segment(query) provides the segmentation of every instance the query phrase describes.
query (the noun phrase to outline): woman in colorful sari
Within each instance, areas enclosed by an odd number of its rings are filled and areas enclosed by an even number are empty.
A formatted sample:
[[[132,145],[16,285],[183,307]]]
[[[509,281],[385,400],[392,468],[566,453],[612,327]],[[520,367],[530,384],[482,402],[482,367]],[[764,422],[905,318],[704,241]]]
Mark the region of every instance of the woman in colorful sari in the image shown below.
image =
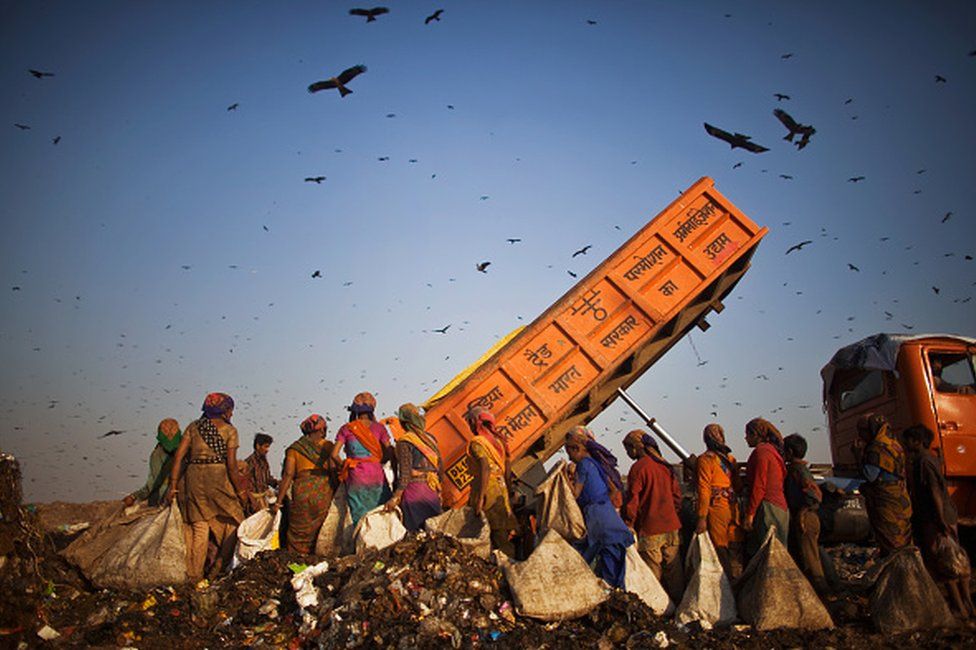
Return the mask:
[[[185,487],[186,495],[181,501],[186,524],[188,577],[193,582],[203,579],[208,548],[208,538],[212,535],[219,550],[209,573],[215,574],[225,567],[229,567],[237,539],[236,530],[243,518],[243,506],[247,499],[247,492],[240,486],[236,453],[239,446],[237,429],[231,424],[235,401],[224,393],[211,393],[204,400],[202,417],[188,425],[174,457],[166,500],[171,503],[176,495],[184,458],[187,457]]]
[[[275,504],[270,509],[275,513],[291,487],[290,505],[288,510],[289,522],[286,538],[287,549],[302,554],[313,554],[318,533],[328,513],[332,501],[336,480],[331,454],[335,445],[326,439],[327,427],[326,421],[320,414],[312,414],[299,425],[304,436],[287,447],[283,474]]]
[[[467,445],[468,466],[473,476],[468,504],[479,514],[484,513],[490,527],[492,547],[500,550],[510,557],[515,557],[515,546],[512,539],[517,529],[517,521],[511,508],[507,480],[510,469],[507,441],[496,434],[494,415],[488,410],[479,406],[473,406],[467,411],[466,420],[474,436]]]
[[[912,507],[906,484],[906,467],[904,451],[899,441],[891,435],[887,421],[882,414],[870,413],[861,417],[857,424],[857,436],[854,442],[854,451],[865,479],[859,489],[865,500],[871,529],[879,546],[881,558],[912,544]]]
[[[785,494],[786,467],[782,435],[772,423],[762,418],[756,418],[747,423],[745,430],[745,438],[748,445],[753,448],[747,463],[746,482],[748,486],[746,508],[742,527],[749,532],[746,551],[750,558],[760,549],[770,528],[775,528],[775,535],[785,548],[788,544],[789,512]]]
[[[707,450],[697,458],[697,533],[708,532],[719,559],[729,576],[732,577],[732,556],[741,550],[742,535],[740,526],[737,496],[739,480],[736,461],[725,441],[724,432],[721,426],[713,423],[706,426],[702,435]]]
[[[403,516],[403,524],[408,531],[419,531],[428,518],[441,514],[440,479],[441,460],[436,439],[425,430],[425,418],[414,404],[407,403],[399,408],[397,416],[404,432],[396,442],[395,453],[397,464],[397,489],[385,506],[388,511],[400,506]]]
[[[392,494],[382,464],[394,460],[388,430],[375,419],[376,400],[369,392],[357,394],[350,408],[350,421],[340,428],[331,456],[334,465],[341,466],[338,479],[346,485],[348,507],[354,527],[364,514],[384,504]],[[346,458],[341,460],[339,454],[344,450]]]
[[[609,486],[613,484],[605,469],[592,456],[590,450],[596,443],[588,429],[577,425],[566,436],[565,449],[574,465],[570,479],[572,490],[582,511],[587,531],[586,538],[576,545],[587,562],[594,567],[595,574],[612,586],[623,588],[625,583],[626,556],[627,548],[634,543],[634,536],[623,521],[616,507],[611,503]]]

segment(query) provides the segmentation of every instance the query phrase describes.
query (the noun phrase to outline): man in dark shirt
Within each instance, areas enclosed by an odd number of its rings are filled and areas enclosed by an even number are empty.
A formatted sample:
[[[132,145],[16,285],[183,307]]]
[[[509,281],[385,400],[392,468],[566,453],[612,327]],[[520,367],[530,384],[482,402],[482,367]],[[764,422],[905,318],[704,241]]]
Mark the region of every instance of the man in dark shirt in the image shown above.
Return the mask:
[[[271,474],[269,463],[267,459],[267,454],[273,441],[272,437],[264,433],[257,433],[254,438],[253,446],[255,450],[246,459],[249,488],[249,515],[268,507],[267,497],[269,488],[277,488],[279,483]]]
[[[785,494],[790,513],[789,549],[795,560],[818,593],[826,593],[827,585],[819,553],[819,543],[820,523],[818,511],[822,498],[821,490],[815,482],[804,458],[808,447],[806,440],[800,434],[791,434],[784,439],[784,445],[787,467],[785,483]]]

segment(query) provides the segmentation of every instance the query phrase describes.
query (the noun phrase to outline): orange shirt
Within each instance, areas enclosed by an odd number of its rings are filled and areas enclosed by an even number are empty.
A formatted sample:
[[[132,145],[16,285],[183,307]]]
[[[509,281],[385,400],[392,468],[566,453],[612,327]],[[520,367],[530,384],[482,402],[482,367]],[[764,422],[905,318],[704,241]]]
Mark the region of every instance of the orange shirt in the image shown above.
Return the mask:
[[[713,488],[716,490],[731,489],[732,485],[731,476],[723,469],[721,460],[718,455],[710,451],[706,451],[698,458],[697,469],[697,512],[699,517],[707,517],[712,498]],[[729,459],[734,465],[735,459],[729,453]]]

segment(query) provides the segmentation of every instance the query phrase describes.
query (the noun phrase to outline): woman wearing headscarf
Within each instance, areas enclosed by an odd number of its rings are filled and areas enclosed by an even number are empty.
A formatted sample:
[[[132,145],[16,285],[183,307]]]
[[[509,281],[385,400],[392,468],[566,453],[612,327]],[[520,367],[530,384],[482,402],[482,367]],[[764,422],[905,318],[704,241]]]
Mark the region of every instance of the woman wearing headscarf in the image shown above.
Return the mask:
[[[243,506],[247,499],[247,492],[240,486],[236,454],[239,446],[237,429],[231,424],[234,407],[234,399],[223,393],[211,393],[205,398],[202,417],[188,425],[175,455],[166,499],[168,503],[175,499],[184,457],[189,457],[186,466],[185,497],[182,501],[184,519],[187,524],[188,576],[193,582],[203,578],[207,554],[209,535],[213,536],[219,550],[210,572],[214,574],[229,566],[236,542],[236,529],[243,519]]]
[[[871,528],[883,557],[912,544],[912,507],[906,484],[906,469],[905,454],[901,444],[890,432],[887,421],[882,414],[864,414],[858,421],[854,449],[865,480],[859,489],[865,500]]]
[[[149,473],[146,483],[137,491],[125,497],[123,501],[126,506],[131,506],[137,501],[147,500],[150,506],[158,506],[166,495],[174,457],[181,441],[182,434],[178,422],[172,418],[166,418],[159,423],[157,429],[157,443],[150,454],[149,463]]]
[[[364,514],[384,504],[392,494],[383,469],[383,463],[392,461],[393,455],[388,430],[375,417],[376,400],[374,396],[366,391],[356,395],[350,407],[350,421],[340,428],[331,456],[336,466],[341,466],[338,479],[346,485],[348,507],[354,527]],[[340,451],[345,451],[345,461],[340,458]]]
[[[629,470],[623,506],[621,510],[622,520],[637,533],[638,552],[674,601],[680,601],[684,588],[683,568],[680,553],[680,538],[681,522],[678,515],[681,507],[682,495],[681,489],[672,467],[663,457],[656,440],[643,430],[633,430],[623,439],[623,445],[629,458],[635,461]]]
[[[272,507],[273,513],[283,501],[291,488],[286,543],[289,550],[303,554],[313,554],[318,533],[329,511],[337,482],[331,455],[335,445],[326,439],[327,425],[325,418],[318,414],[312,414],[299,425],[303,435],[286,449],[285,461],[282,479],[279,485],[276,503]]]
[[[732,575],[732,545],[739,549],[742,540],[737,497],[739,479],[736,461],[725,441],[724,432],[720,425],[713,423],[705,427],[702,435],[707,450],[698,457],[696,478],[697,506],[697,533],[708,532],[720,561],[728,574]]]
[[[611,503],[609,486],[612,482],[603,466],[595,460],[590,451],[595,441],[587,428],[576,426],[566,436],[565,449],[570,459],[574,464],[570,480],[572,491],[583,514],[587,532],[586,537],[576,544],[586,561],[593,567],[596,574],[612,586],[623,588],[625,583],[626,557],[627,548],[634,543],[634,536],[621,517],[616,507]]]
[[[782,436],[773,424],[762,418],[756,418],[747,423],[745,430],[745,440],[753,450],[747,462],[746,482],[748,486],[746,509],[742,528],[750,532],[747,539],[746,550],[750,557],[760,549],[770,528],[775,528],[775,535],[784,546],[788,544],[789,513],[784,490],[786,471]]]
[[[492,546],[510,557],[515,556],[515,547],[512,539],[517,529],[517,521],[511,508],[507,480],[510,470],[510,465],[507,441],[496,434],[494,415],[488,410],[479,406],[473,406],[466,412],[466,420],[474,436],[467,445],[468,465],[473,476],[468,503],[478,514],[484,513],[490,527]]]
[[[397,489],[386,505],[386,510],[392,510],[398,506],[402,509],[404,527],[410,531],[420,530],[428,518],[442,513],[439,474],[442,463],[436,439],[425,430],[425,418],[414,404],[406,403],[398,409],[397,417],[403,430],[395,445],[395,454],[397,465]]]

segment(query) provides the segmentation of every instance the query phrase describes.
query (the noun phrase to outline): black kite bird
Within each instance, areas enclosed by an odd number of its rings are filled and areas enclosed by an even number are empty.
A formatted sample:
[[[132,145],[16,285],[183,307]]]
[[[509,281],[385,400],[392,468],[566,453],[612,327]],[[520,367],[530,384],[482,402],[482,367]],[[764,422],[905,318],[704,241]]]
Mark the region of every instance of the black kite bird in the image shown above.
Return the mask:
[[[350,15],[357,16],[366,17],[366,22],[374,22],[377,16],[389,13],[389,9],[381,6],[368,9],[355,8],[348,11]]]
[[[442,19],[440,18],[443,13],[444,9],[439,9],[429,16],[425,18],[425,25],[435,21],[439,22]]]
[[[789,133],[783,138],[792,143],[795,135],[802,135],[801,139],[795,143],[798,149],[803,149],[809,142],[810,137],[817,131],[812,125],[804,125],[797,122],[785,111],[776,108],[773,112],[779,121],[788,129]]]
[[[308,86],[308,93],[314,93],[328,89],[337,88],[343,97],[354,92],[345,86],[358,75],[367,71],[367,66],[359,64],[345,70],[337,76],[323,81],[316,82]]]
[[[738,133],[733,134],[713,126],[704,122],[704,128],[709,135],[729,143],[732,149],[738,148],[742,148],[753,153],[760,153],[769,151],[769,149],[757,143],[751,142],[751,136]]]

